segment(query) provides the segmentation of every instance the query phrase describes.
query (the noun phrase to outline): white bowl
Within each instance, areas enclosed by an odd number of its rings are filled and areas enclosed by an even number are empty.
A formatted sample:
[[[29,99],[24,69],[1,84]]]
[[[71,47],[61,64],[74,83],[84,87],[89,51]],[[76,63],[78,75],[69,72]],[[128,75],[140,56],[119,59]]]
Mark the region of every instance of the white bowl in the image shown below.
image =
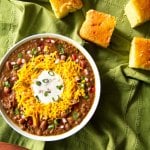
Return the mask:
[[[68,137],[74,134],[83,128],[89,121],[92,117],[98,105],[100,97],[101,90],[101,86],[100,77],[97,67],[94,61],[90,55],[80,44],[73,40],[67,37],[61,35],[48,33],[44,33],[42,34],[38,34],[30,36],[24,39],[17,43],[11,48],[10,48],[1,61],[0,66],[0,71],[1,71],[4,64],[10,54],[14,51],[20,46],[28,41],[32,40],[32,39],[48,37],[55,38],[66,41],[76,47],[86,58],[90,63],[94,73],[95,79],[95,98],[93,104],[88,113],[79,125],[76,126],[70,130],[64,133],[59,135],[45,136],[40,136],[31,134],[25,131],[24,131],[11,120],[7,115],[1,103],[0,104],[0,108],[1,114],[6,122],[16,131],[22,135],[31,139],[43,141],[54,141],[63,139]]]

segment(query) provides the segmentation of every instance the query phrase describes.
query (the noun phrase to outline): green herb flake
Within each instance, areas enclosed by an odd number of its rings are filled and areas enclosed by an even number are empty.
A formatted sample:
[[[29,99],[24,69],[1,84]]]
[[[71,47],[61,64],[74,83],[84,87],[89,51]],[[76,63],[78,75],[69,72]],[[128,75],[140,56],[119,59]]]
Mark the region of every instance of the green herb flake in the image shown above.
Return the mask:
[[[23,58],[23,54],[22,53],[18,53],[18,58]]]
[[[88,100],[89,99],[89,95],[86,95],[85,94],[84,99]]]
[[[36,81],[36,85],[41,86],[41,82],[40,81]]]
[[[85,87],[85,83],[80,83],[80,87],[84,89]]]
[[[63,85],[57,85],[56,88],[60,90],[63,88]]]
[[[18,108],[15,108],[14,113],[15,115],[19,115],[19,113],[20,113]]]
[[[47,79],[43,79],[42,82],[45,83],[49,83],[49,80]]]
[[[59,54],[64,54],[64,48],[62,44],[58,44],[57,47],[57,48],[59,52]]]
[[[59,124],[58,119],[55,119],[54,122],[55,127]]]
[[[49,126],[48,124],[48,129],[54,129],[55,127],[55,125],[54,124],[50,124]]]
[[[16,70],[20,69],[19,68],[19,66],[20,65],[17,64],[13,65],[13,69]]]
[[[48,73],[50,76],[54,76],[54,72],[53,71],[49,71]]]
[[[34,56],[37,56],[38,54],[38,52],[36,48],[34,48],[31,50],[31,54]]]
[[[10,85],[9,81],[6,81],[3,83],[4,87],[10,88],[11,87],[11,83]]]
[[[45,91],[44,94],[45,97],[48,96],[49,92],[47,91]]]
[[[39,99],[39,97],[37,95],[35,96],[38,101]]]
[[[78,112],[74,111],[73,110],[72,116],[74,120],[77,120],[79,116]]]

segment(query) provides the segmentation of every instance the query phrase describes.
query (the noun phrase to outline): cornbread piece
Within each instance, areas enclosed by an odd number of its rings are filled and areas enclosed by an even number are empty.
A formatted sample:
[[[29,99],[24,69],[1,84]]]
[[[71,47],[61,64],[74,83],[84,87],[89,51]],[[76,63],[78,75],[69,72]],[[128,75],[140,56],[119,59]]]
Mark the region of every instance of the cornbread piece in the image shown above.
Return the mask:
[[[51,5],[54,12],[57,18],[61,18],[65,17],[68,13],[73,12],[77,10],[82,8],[83,4],[81,0],[50,0]]]
[[[90,41],[99,45],[105,48],[109,46],[110,41],[114,28],[116,24],[116,22],[115,17],[111,16],[111,15],[96,11],[97,10],[89,10],[86,14],[86,18],[81,27],[79,33],[82,38],[86,40]]]
[[[131,27],[135,27],[149,20],[150,20],[150,0],[130,0],[126,6],[125,9],[125,13],[131,25]]]
[[[139,68],[147,70],[150,70],[150,39],[147,39],[138,37],[134,37],[134,39],[133,39],[130,51],[129,60],[129,67],[135,68]]]

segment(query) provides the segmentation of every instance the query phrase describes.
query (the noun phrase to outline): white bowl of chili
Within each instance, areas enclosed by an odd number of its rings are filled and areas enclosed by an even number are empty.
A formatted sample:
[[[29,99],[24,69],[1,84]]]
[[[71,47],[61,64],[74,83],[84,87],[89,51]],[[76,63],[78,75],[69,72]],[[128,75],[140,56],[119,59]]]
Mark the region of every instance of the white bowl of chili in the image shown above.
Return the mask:
[[[1,113],[6,122],[17,132],[24,136],[35,140],[46,141],[54,141],[66,138],[74,134],[83,128],[89,121],[92,117],[98,105],[100,97],[101,89],[100,76],[96,64],[88,52],[79,44],[75,41],[67,37],[61,35],[48,33],[39,34],[28,37],[22,40],[9,49],[1,61],[0,68],[0,107]]]

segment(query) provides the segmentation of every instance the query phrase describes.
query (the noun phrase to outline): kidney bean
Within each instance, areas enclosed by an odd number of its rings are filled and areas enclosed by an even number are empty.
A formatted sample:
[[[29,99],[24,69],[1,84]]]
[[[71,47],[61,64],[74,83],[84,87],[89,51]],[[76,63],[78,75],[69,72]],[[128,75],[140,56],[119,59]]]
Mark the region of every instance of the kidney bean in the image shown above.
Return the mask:
[[[66,60],[66,56],[65,55],[61,55],[60,58],[62,60]]]
[[[6,87],[4,87],[4,92],[5,94],[9,94],[11,90],[10,88]]]
[[[41,134],[42,136],[42,131],[43,130],[39,129],[36,131],[36,134],[40,136]]]
[[[23,64],[22,63],[22,59],[20,58],[18,58],[16,63],[19,65]]]
[[[65,128],[64,126],[65,130],[69,130],[70,129],[70,125],[68,124],[69,123],[65,124]]]
[[[62,120],[63,124],[67,123],[67,119],[66,118],[62,118]]]
[[[67,113],[65,112],[61,112],[61,117],[63,117],[61,118],[66,117]]]
[[[85,68],[86,66],[86,61],[84,60],[80,60],[80,62],[79,63],[82,68]]]
[[[13,81],[15,81],[19,78],[16,76],[12,76],[10,80]]]
[[[42,130],[43,132],[47,127],[47,121],[45,120],[43,120],[40,125],[40,127]]]
[[[24,118],[20,118],[19,120],[19,124],[24,124],[26,120]]]
[[[6,64],[6,68],[9,70],[13,69],[12,68],[10,61],[7,61]]]
[[[74,122],[74,119],[72,117],[68,117],[67,120],[70,125]]]

